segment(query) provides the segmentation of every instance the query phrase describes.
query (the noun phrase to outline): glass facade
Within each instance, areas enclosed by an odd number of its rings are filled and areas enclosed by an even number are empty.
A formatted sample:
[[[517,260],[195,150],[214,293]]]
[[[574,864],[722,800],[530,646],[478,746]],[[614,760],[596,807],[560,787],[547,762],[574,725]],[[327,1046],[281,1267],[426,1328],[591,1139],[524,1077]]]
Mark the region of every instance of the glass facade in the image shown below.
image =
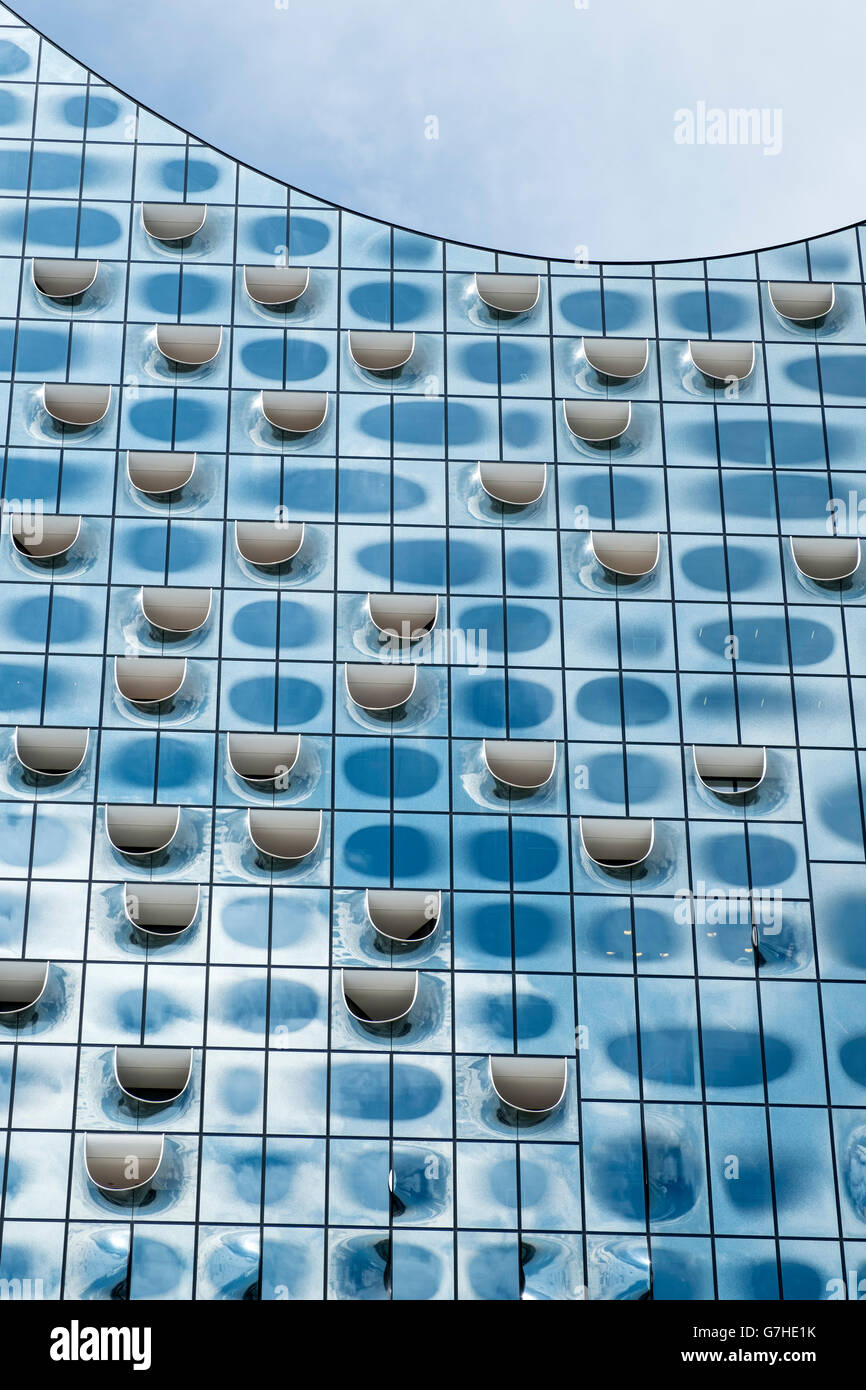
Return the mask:
[[[38,1281],[45,1299],[821,1299],[841,1297],[866,1273],[866,967],[861,746],[866,738],[866,584],[857,541],[866,486],[866,326],[860,229],[736,258],[653,266],[546,263],[448,243],[358,217],[246,169],[140,108],[3,12],[0,33],[0,383],[6,422],[0,567],[0,1110],[3,1120],[0,1280]]]

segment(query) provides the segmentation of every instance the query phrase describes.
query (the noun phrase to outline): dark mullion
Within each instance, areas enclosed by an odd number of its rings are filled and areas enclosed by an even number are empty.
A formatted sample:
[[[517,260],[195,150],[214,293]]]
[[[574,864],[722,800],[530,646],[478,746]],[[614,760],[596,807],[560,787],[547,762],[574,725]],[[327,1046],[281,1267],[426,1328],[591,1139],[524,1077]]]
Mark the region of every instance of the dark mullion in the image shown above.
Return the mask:
[[[692,892],[694,883],[689,810],[689,784],[686,770],[687,746],[684,741],[685,727],[679,653],[679,636],[676,618],[677,602],[672,544],[670,483],[665,430],[661,354],[658,336],[658,289],[654,266],[652,278],[654,325],[656,332],[656,365],[658,377],[660,434],[662,453],[662,476],[664,488],[668,563],[670,576],[674,678],[680,746],[681,783],[683,802],[683,824],[687,881]],[[705,1175],[707,1187],[707,1206],[714,1293],[718,1299],[718,1276],[713,1203],[712,1156],[709,1133],[703,1039],[701,984],[702,976],[697,948],[696,927],[693,909],[691,913],[692,976],[694,984],[698,1049],[701,1087],[701,1108],[705,1155]],[[652,1248],[650,1240],[650,1266]]]
[[[78,1126],[78,1098],[79,1092],[90,929],[90,913],[94,887],[94,860],[97,835],[101,832],[99,812],[99,771],[101,766],[103,719],[107,680],[106,674],[109,664],[110,603],[117,507],[119,448],[125,402],[121,383],[117,386],[117,420],[113,450],[115,462],[107,547],[108,560],[105,583],[106,605],[103,633],[98,707],[99,722],[88,752],[93,757],[94,781],[91,826],[91,843],[88,866],[84,941],[82,947],[78,1030],[77,1041],[78,1055],[73,1094],[69,1165],[60,1289],[60,1298],[64,1293],[67,1267],[69,1230]],[[123,326],[121,335],[120,368],[121,378],[126,349],[129,302],[129,274],[125,281]],[[127,264],[132,260],[132,220],[130,216],[127,238]],[[132,171],[132,187],[134,191],[137,163],[137,144],[133,150]],[[131,1259],[134,1205],[129,1217],[130,1229],[129,1238]],[[127,1262],[127,1279],[130,1266]]]

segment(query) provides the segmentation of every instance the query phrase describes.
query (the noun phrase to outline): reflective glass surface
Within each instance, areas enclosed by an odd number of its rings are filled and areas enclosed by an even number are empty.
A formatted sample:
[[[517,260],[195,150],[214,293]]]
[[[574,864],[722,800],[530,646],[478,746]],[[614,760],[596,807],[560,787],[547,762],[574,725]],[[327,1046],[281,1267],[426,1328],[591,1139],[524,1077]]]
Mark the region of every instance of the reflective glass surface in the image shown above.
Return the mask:
[[[5,1124],[0,1278],[41,1280],[45,1297],[163,1299],[827,1299],[866,1273],[866,988],[863,742],[866,737],[866,565],[841,580],[814,580],[795,563],[789,537],[858,539],[865,511],[866,335],[860,229],[736,259],[650,266],[542,263],[429,239],[328,206],[239,166],[117,94],[6,13],[0,13],[0,383],[6,420],[0,591],[0,962],[51,962],[43,994],[0,1016],[0,1113]],[[174,1099],[136,1100],[115,1074],[114,1047],[191,1049],[190,1081]],[[493,1087],[489,1057],[565,1060],[563,1099],[546,1111],[511,1106]],[[148,1137],[165,1135],[156,1176],[123,1192],[101,1187],[87,1137],[126,1136],[131,1183]],[[722,791],[699,774],[693,746],[766,748],[766,771],[754,789]],[[23,766],[16,729],[89,730],[84,760],[62,773]],[[267,780],[243,774],[230,734],[300,734],[297,757]],[[772,308],[769,281],[833,281],[836,302],[821,322],[793,323]],[[593,535],[614,531],[659,535],[658,564],[630,577],[601,565]],[[366,370],[349,353],[348,330],[416,333],[411,358],[393,371]],[[755,342],[753,371],[713,383],[691,363],[688,341]],[[584,440],[567,425],[562,401],[630,403],[629,425],[614,439]],[[584,337],[648,340],[647,366],[632,377],[603,376],[590,365]],[[304,530],[288,560],[259,564],[237,549],[236,520]],[[310,268],[308,287],[292,301],[266,306],[246,293],[243,266]],[[539,277],[537,303],[515,314],[493,310],[476,293],[475,272]],[[402,940],[381,928],[367,889],[426,894],[418,935]],[[94,284],[67,299],[37,289],[35,259],[99,261]],[[376,626],[369,595],[438,599],[431,631]],[[206,204],[202,229],[178,242],[147,234],[141,204]],[[46,558],[16,544],[14,522],[81,516],[70,548]],[[65,385],[111,387],[107,411],[91,423],[62,423],[47,408]],[[196,455],[192,475],[169,491],[134,485],[143,455]],[[183,340],[219,346],[209,361],[176,361],[159,348],[158,325],[222,329]],[[280,429],[262,393],[312,393],[316,428]],[[179,813],[176,832],[129,852],[130,820],[141,807]],[[358,1016],[355,971],[388,977],[394,1017]],[[156,680],[168,660],[167,696],[130,700],[129,673]],[[304,854],[285,854],[286,836],[305,833],[321,811]],[[626,859],[622,820],[649,848]],[[504,502],[496,489],[521,487],[534,499]],[[169,910],[150,888],[182,888]]]

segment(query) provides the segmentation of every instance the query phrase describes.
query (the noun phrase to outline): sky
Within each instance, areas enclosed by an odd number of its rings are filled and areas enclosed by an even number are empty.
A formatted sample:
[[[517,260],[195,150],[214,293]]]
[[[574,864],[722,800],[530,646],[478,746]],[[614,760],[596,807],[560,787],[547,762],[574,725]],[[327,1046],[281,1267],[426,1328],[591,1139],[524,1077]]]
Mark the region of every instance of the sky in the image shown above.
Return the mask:
[[[673,260],[740,252],[827,232],[866,217],[866,105],[861,100],[866,7],[849,0],[729,0],[714,6],[689,0],[291,0],[65,0],[16,0],[14,11],[115,86],[221,151],[331,202],[411,228],[519,254],[596,261]]]

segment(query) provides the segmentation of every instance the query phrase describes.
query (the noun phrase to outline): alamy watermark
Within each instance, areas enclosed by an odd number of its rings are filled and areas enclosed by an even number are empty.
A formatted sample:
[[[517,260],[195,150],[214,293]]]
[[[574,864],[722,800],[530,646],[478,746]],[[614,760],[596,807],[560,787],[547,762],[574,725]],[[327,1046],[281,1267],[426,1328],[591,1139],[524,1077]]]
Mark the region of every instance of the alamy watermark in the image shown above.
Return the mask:
[[[151,1369],[151,1327],[82,1326],[76,1318],[69,1325],[52,1328],[49,1355],[53,1361],[64,1362],[74,1361],[131,1362],[134,1371]]]
[[[764,936],[776,935],[781,932],[783,921],[783,899],[779,890],[751,889],[738,890],[708,888],[704,880],[697,880],[694,891],[682,888],[675,892],[674,920],[681,924],[696,925],[742,925],[762,928]]]
[[[43,498],[31,499],[1,498],[0,503],[0,534],[12,534],[14,522],[14,534],[19,541],[26,545],[40,544],[44,535],[44,521],[45,511]]]
[[[483,673],[487,668],[488,632],[483,628],[435,628],[431,631],[413,631],[410,622],[403,620],[400,630],[389,630],[381,633],[378,651],[395,663],[447,665],[451,664],[471,666]]]
[[[832,497],[826,504],[827,517],[826,530],[831,536],[866,536],[866,496],[862,496],[854,489],[849,489],[847,498]]]
[[[0,1301],[36,1301],[44,1299],[43,1278],[20,1278],[0,1278]]]
[[[764,156],[777,156],[782,150],[783,108],[732,108],[710,107],[701,99],[693,108],[679,108],[673,113],[675,143],[683,145],[742,146],[761,147]]]

